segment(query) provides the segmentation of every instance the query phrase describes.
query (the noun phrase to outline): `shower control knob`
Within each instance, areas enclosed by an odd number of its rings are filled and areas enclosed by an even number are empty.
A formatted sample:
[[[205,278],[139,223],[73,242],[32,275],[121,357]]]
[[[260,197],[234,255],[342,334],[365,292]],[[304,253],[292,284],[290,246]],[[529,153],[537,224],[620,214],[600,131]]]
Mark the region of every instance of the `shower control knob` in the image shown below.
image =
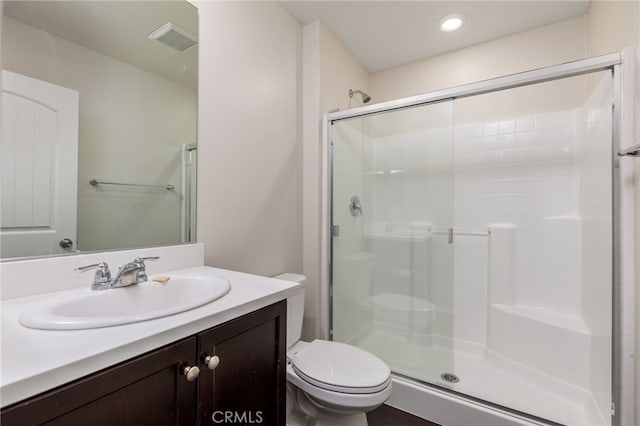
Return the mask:
[[[183,368],[183,373],[186,377],[187,381],[193,381],[199,376],[200,370],[197,366],[187,366]]]
[[[214,370],[219,364],[220,360],[218,356],[207,356],[204,358],[204,362],[210,370]]]
[[[349,207],[350,212],[353,217],[357,217],[357,216],[362,214],[362,208],[360,200],[358,196],[355,195],[350,198]]]

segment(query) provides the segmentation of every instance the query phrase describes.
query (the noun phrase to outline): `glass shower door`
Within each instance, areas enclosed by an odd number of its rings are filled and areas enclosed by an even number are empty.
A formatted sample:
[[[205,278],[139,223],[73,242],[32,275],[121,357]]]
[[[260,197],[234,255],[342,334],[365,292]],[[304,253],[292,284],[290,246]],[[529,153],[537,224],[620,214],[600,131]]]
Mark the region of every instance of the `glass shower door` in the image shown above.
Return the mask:
[[[332,339],[356,345],[381,357],[397,375],[451,389],[460,394],[530,416],[560,424],[606,426],[612,424],[612,306],[614,283],[615,173],[612,160],[617,113],[614,103],[618,76],[610,68],[573,76],[585,63],[562,65],[548,75],[564,72],[568,76],[549,81],[537,71],[518,76],[522,84],[514,87],[514,76],[444,91],[456,100],[399,109],[418,98],[380,105],[375,114],[331,120],[332,166]],[[432,99],[445,94],[434,92],[419,99]]]
[[[377,355],[389,365],[393,372],[423,381],[448,387],[457,380],[453,368],[452,336],[453,330],[453,151],[452,102],[448,101],[334,122],[331,127],[332,161],[332,340],[353,344]]]

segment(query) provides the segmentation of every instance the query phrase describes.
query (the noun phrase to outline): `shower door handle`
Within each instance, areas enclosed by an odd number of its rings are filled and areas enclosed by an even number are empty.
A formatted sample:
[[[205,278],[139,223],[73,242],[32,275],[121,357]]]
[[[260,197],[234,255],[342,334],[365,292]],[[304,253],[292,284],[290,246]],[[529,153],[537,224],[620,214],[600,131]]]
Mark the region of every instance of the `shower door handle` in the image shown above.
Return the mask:
[[[618,150],[617,155],[620,156],[631,156],[633,157],[640,156],[640,143],[638,143],[627,148]]]

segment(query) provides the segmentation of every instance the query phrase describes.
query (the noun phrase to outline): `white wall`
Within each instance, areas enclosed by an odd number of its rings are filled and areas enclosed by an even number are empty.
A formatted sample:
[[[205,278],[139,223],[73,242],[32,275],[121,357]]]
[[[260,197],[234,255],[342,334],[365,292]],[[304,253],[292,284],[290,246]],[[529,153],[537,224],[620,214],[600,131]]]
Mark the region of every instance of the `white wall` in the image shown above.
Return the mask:
[[[195,142],[196,119],[196,95],[195,90],[78,45],[5,16],[3,24],[2,60],[4,68],[28,76],[78,90],[80,94],[78,192],[78,246],[80,250],[96,250],[168,244],[180,242],[180,195],[178,191],[120,190],[114,187],[91,187],[88,182],[92,178],[114,181],[153,184],[173,184],[176,188],[180,188],[180,144]]]
[[[376,102],[394,99],[519,72],[583,58],[585,53],[585,39],[586,17],[579,17],[494,40],[431,58],[415,62],[371,75],[371,95]],[[535,104],[544,100],[534,99],[533,107],[539,109]],[[572,97],[577,93],[566,93]],[[581,88],[572,88],[577,91]]]
[[[303,336],[308,339],[320,336],[326,332],[320,323],[322,306],[321,281],[321,274],[327,271],[321,271],[321,245],[323,236],[321,230],[322,196],[321,192],[322,164],[322,139],[321,124],[322,114],[336,108],[345,109],[349,107],[348,89],[369,90],[369,74],[336,37],[321,23],[317,21],[303,26],[303,166],[304,171],[303,202],[303,272],[307,277],[307,285],[305,307],[305,321]],[[360,99],[354,96],[351,107],[361,106]],[[362,176],[354,173],[353,178]],[[356,187],[359,183],[353,182]]]
[[[302,154],[300,140],[301,26],[275,2],[202,2],[196,2],[199,12],[199,72],[200,80],[198,122],[198,240],[205,243],[205,261],[208,265],[264,275],[273,275],[283,272],[301,272],[302,268]]]

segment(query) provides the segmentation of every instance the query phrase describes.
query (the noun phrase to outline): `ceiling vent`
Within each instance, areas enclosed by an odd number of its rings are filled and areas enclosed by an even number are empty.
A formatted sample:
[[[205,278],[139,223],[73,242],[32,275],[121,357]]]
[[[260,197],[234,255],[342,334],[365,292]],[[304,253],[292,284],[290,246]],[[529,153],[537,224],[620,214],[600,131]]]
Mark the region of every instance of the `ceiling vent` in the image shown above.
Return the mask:
[[[183,52],[197,44],[197,37],[180,27],[170,22],[167,22],[148,35],[148,38],[159,42],[178,51]]]

